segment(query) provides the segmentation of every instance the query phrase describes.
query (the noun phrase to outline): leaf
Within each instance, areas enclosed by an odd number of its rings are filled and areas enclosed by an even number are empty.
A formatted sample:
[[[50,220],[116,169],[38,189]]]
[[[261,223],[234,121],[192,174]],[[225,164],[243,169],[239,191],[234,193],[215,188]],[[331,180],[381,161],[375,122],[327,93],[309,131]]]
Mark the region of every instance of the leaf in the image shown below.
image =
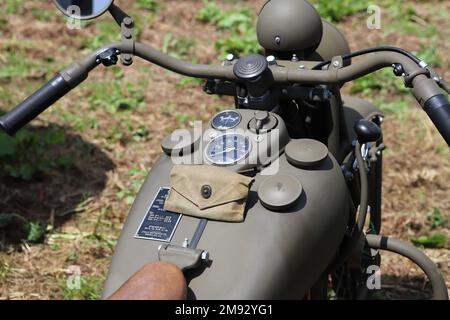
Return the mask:
[[[413,238],[411,241],[416,245],[421,245],[427,248],[444,248],[446,245],[448,240],[446,235],[441,233],[436,233],[431,235],[425,236],[421,236],[417,238]]]
[[[442,213],[438,208],[434,208],[432,212],[428,214],[427,219],[429,221],[431,229],[433,229],[438,228],[438,227],[447,225],[448,221],[448,220]]]
[[[29,242],[36,243],[40,242],[44,239],[46,231],[46,224],[40,221],[36,221],[38,222],[29,222],[28,226],[29,228],[27,239]]]

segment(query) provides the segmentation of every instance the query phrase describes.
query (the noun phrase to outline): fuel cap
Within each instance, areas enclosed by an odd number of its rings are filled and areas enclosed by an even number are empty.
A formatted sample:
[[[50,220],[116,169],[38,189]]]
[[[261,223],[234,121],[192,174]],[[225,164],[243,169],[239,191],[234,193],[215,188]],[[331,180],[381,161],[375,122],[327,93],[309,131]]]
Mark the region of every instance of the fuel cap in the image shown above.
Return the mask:
[[[303,189],[299,180],[293,176],[285,175],[277,175],[266,178],[260,185],[258,189],[258,197],[263,206],[272,211],[280,211],[288,208],[294,205],[302,194]]]
[[[192,129],[187,130],[185,129],[177,129],[168,136],[163,139],[161,143],[161,147],[166,154],[170,156],[180,156],[192,153],[198,148],[201,136]]]
[[[309,168],[318,166],[327,158],[328,154],[328,148],[324,144],[319,141],[310,139],[300,139],[296,140],[291,140],[285,148],[286,157],[289,163],[299,168]]]

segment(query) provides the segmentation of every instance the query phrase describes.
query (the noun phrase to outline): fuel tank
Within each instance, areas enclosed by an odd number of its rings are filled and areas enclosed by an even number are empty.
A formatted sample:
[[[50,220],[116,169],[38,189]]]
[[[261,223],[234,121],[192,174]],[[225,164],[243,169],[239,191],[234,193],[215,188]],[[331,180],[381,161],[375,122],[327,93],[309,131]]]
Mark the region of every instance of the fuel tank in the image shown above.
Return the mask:
[[[221,222],[212,220],[208,221],[196,248],[208,251],[210,262],[207,266],[198,270],[189,280],[189,299],[301,299],[320,277],[336,253],[345,233],[348,216],[347,188],[339,165],[331,153],[326,151],[320,162],[310,165],[295,161],[295,155],[299,147],[304,154],[315,153],[312,149],[289,139],[283,120],[277,114],[269,114],[265,125],[257,131],[251,128],[263,117],[250,110],[234,110],[239,116],[238,124],[231,122],[234,130],[241,130],[241,134],[248,138],[251,147],[246,158],[255,160],[221,166],[233,171],[252,176],[255,180],[251,186],[246,205],[244,223]],[[138,195],[125,223],[112,260],[102,298],[107,298],[144,264],[159,260],[158,248],[166,243],[180,247],[186,239],[192,239],[200,222],[199,218],[181,215],[169,240],[161,241],[137,237],[142,223],[161,188],[170,188],[170,172],[176,162],[168,153],[167,143],[163,143],[164,152],[150,172]],[[287,176],[295,179],[301,184],[301,192],[291,206],[280,208],[270,206],[262,200],[262,185],[270,178]],[[205,124],[199,143],[194,143],[190,149],[180,156],[197,155],[204,165],[217,165],[207,154],[208,146],[224,134],[216,122],[220,114]],[[270,157],[260,157],[267,149],[275,150]],[[262,141],[268,142],[265,147],[258,147]]]

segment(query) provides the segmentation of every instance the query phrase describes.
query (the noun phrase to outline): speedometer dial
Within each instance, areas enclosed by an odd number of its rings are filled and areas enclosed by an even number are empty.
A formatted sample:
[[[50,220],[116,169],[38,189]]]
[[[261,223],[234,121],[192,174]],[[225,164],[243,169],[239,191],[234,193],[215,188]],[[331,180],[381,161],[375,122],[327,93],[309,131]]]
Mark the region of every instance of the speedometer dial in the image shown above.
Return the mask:
[[[220,165],[230,165],[235,163],[243,159],[250,153],[251,149],[251,144],[248,138],[242,134],[234,133],[227,133],[217,137],[210,141],[206,147],[205,154],[207,160],[215,164]]]
[[[241,114],[235,111],[224,111],[219,113],[215,116],[214,117],[211,122],[212,127],[218,130],[224,130],[231,129],[235,127],[239,124],[241,120]]]

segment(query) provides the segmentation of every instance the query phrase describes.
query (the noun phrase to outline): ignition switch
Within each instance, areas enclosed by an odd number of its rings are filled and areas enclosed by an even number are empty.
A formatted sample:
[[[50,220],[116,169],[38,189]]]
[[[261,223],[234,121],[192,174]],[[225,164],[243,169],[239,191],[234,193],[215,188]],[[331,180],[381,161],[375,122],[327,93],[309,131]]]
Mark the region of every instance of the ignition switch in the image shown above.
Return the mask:
[[[249,127],[251,131],[256,133],[257,134],[265,133],[271,130],[277,126],[278,122],[278,120],[272,115],[269,112],[265,111],[256,111],[253,118],[249,123]]]

